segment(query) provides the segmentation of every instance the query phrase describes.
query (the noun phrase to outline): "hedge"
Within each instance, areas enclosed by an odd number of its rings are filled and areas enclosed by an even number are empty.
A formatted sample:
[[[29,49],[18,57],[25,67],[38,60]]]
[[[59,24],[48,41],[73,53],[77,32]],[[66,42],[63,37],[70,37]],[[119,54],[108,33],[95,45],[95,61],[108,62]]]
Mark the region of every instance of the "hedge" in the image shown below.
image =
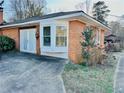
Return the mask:
[[[0,51],[9,51],[15,49],[15,41],[12,39],[6,36],[2,36],[4,35],[0,36]]]

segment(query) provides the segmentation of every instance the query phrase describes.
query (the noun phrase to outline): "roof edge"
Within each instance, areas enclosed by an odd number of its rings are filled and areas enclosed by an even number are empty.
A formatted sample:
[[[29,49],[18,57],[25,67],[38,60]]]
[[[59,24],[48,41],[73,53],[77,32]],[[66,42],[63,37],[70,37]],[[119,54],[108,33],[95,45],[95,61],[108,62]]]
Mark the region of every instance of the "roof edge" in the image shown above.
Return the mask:
[[[103,27],[108,30],[111,30],[111,28],[110,28],[104,24],[96,20],[89,15],[85,13],[86,12],[79,10],[81,11],[75,11],[63,12],[58,12],[60,15],[62,13],[63,15],[54,16],[52,17],[44,18],[44,16],[53,15],[51,14],[56,14],[58,13],[47,14],[49,15],[44,15],[42,19],[42,16],[40,20],[40,18],[36,20],[31,21],[33,20],[30,21],[18,23],[12,24],[1,25],[0,28],[2,28],[14,26],[24,25],[27,24],[38,23],[43,20],[53,19],[62,18],[66,17],[64,18],[68,17],[79,16],[83,16],[89,19],[90,20],[94,21],[95,23]],[[66,13],[67,13],[67,14],[66,15]],[[69,14],[68,15],[68,13],[69,13]]]

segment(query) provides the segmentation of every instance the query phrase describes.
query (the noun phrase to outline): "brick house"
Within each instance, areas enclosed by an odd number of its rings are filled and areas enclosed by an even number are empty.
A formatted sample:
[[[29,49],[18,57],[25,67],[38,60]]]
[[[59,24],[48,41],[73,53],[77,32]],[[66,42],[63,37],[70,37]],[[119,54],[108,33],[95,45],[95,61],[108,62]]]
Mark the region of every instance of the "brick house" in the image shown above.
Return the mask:
[[[40,55],[52,56],[54,57],[67,58],[71,60],[75,63],[77,63],[79,60],[81,56],[81,47],[80,43],[81,39],[81,33],[87,25],[88,25],[92,26],[96,28],[96,40],[97,44],[99,44],[101,48],[104,48],[104,35],[105,31],[107,31],[110,29],[108,27],[97,21],[82,11],[71,11],[67,12],[60,12],[46,15],[39,17],[34,17],[19,21],[18,21],[11,23],[2,24],[0,27],[0,35],[4,35],[9,37],[15,40],[16,42],[16,47],[19,51],[23,52],[32,53]],[[0,22],[2,22],[3,21],[2,10],[0,12]]]

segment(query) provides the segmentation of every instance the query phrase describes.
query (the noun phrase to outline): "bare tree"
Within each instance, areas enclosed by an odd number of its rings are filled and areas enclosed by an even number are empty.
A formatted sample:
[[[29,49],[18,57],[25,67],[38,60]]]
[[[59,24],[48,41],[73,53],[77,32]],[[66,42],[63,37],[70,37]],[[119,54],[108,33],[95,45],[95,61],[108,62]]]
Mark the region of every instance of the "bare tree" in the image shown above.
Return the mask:
[[[44,0],[10,0],[10,5],[11,9],[14,13],[13,14],[13,20],[20,20],[31,17],[36,16],[40,16],[44,14],[45,13],[46,5],[46,1]]]
[[[117,35],[119,35],[120,31],[120,27],[121,29],[120,24],[118,21],[112,21],[109,23],[109,27],[110,26],[112,30],[111,29],[112,34]]]
[[[83,2],[78,3],[75,7],[77,9],[79,9],[87,13],[88,15],[89,13],[91,1],[90,0],[86,0]]]
[[[110,26],[112,30],[112,34],[116,35],[117,37],[120,41],[121,48],[124,48],[124,27],[123,22],[124,24],[124,19],[122,17],[121,20],[115,21],[110,22],[109,25]]]

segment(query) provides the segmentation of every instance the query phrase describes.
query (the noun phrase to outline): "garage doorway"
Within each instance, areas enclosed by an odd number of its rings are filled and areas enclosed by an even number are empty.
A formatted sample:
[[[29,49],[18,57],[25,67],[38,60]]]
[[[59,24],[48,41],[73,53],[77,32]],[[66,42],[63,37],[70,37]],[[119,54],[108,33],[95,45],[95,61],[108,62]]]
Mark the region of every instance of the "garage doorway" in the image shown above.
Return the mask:
[[[21,29],[20,32],[20,51],[22,52],[35,53],[36,53],[36,36],[35,38],[36,29],[34,28],[30,29]]]

